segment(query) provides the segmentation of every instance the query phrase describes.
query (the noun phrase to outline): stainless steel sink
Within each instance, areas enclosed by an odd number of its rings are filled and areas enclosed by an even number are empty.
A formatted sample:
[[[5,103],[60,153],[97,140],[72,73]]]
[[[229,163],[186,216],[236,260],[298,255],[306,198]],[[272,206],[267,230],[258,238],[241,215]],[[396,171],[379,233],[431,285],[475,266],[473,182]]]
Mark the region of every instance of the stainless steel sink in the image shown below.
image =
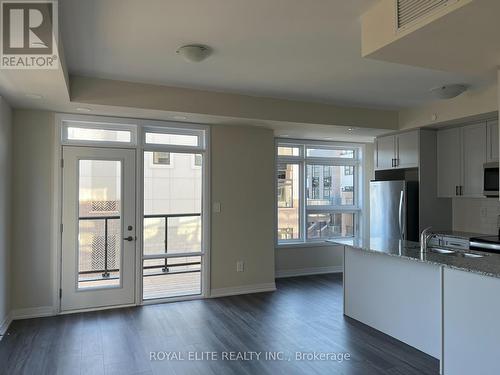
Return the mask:
[[[456,252],[458,251],[448,249],[436,248],[429,248],[429,251],[432,252],[441,254],[445,254],[450,255],[458,253]]]

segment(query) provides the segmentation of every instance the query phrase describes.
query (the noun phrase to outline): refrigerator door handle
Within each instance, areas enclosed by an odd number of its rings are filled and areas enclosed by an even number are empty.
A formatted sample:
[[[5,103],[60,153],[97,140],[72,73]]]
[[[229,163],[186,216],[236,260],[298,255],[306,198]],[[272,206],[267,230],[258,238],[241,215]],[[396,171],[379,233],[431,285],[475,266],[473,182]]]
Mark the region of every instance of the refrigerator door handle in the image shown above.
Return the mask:
[[[399,212],[399,227],[400,231],[401,239],[404,240],[405,233],[403,232],[405,231],[404,224],[404,216],[403,218],[404,212],[404,203],[405,205],[404,198],[404,191],[403,189],[400,193]]]

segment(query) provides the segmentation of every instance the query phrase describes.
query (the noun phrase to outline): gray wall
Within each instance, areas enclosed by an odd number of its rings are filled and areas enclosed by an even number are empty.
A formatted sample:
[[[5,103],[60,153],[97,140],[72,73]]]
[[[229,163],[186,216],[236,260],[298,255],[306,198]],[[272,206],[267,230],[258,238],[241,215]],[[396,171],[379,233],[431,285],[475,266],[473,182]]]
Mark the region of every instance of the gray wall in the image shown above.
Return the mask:
[[[10,312],[10,234],[11,230],[10,221],[10,214],[11,190],[10,186],[11,178],[11,166],[12,138],[12,111],[8,104],[0,96],[0,334],[2,334],[3,329]]]
[[[33,110],[15,110],[14,115],[14,123],[13,134],[14,138],[13,189],[13,218],[14,226],[13,231],[12,276],[12,309],[18,310],[47,307],[53,305],[53,263],[51,247],[52,225],[51,219],[53,206],[52,198],[53,184],[53,163],[55,119],[53,113]]]
[[[212,202],[221,202],[221,213],[212,213],[211,282],[211,289],[240,288],[274,283],[274,136],[271,130],[255,127],[233,126],[213,126],[211,132]],[[236,273],[236,263],[239,259],[245,262],[245,272]]]

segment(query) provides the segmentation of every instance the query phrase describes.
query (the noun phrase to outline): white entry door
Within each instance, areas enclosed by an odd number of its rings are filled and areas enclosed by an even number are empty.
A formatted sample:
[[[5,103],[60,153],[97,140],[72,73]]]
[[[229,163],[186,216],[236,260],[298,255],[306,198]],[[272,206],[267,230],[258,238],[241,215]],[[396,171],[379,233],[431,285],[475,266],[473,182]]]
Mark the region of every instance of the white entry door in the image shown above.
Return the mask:
[[[63,168],[62,253],[61,310],[66,311],[119,305],[132,304],[135,300],[136,215],[136,194],[135,190],[136,182],[135,149],[120,149],[63,146]]]

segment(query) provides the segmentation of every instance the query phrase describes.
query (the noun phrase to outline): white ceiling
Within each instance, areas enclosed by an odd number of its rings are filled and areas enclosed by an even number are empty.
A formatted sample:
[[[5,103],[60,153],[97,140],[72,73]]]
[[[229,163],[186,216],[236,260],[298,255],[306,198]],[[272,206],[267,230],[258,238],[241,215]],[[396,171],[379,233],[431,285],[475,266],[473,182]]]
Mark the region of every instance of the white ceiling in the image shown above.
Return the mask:
[[[248,94],[253,95],[371,107],[396,108],[417,106],[433,100],[427,92],[431,87],[452,82],[466,83],[477,87],[494,81],[495,77],[473,77],[399,65],[362,58],[360,50],[361,37],[359,16],[376,0],[141,0],[63,0],[61,4],[61,31],[70,74]],[[181,44],[201,43],[213,46],[214,54],[202,63],[186,63],[174,52]]]

